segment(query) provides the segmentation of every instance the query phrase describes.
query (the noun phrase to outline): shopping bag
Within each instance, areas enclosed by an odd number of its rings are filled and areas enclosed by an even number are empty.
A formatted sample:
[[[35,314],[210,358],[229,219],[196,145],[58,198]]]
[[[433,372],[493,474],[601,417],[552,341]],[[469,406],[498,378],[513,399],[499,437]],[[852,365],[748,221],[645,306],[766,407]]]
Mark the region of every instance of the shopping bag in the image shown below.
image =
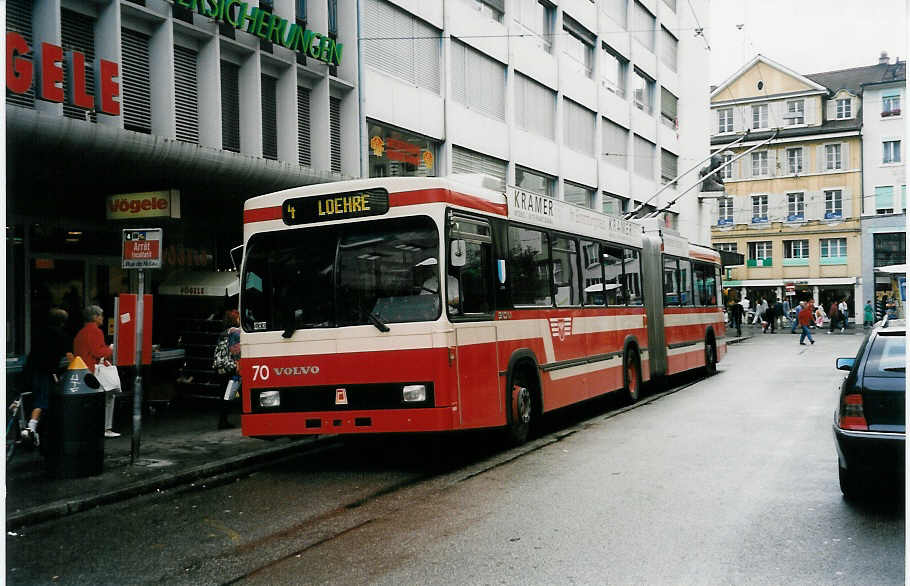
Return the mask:
[[[239,396],[241,385],[241,381],[237,378],[232,378],[228,380],[225,390],[224,399],[226,401],[230,401]]]
[[[103,390],[121,392],[121,383],[117,367],[108,363],[98,363],[95,368],[94,375],[99,382]]]

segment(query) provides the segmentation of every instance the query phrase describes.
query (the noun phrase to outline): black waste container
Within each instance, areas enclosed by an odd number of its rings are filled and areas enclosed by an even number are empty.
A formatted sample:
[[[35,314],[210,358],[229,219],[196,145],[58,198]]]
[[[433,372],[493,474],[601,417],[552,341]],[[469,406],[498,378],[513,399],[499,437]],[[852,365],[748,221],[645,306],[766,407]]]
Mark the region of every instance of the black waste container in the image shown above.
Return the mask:
[[[41,438],[48,471],[55,478],[76,478],[97,475],[102,472],[104,455],[104,431],[105,395],[98,382],[78,356],[71,364],[59,383],[50,394],[47,424]]]

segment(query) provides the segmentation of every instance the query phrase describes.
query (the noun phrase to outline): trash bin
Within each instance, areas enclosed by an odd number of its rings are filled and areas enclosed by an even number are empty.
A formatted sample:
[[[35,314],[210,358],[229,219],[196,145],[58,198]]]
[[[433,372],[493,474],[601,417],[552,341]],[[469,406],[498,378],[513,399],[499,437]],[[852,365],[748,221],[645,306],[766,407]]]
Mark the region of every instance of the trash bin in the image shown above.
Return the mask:
[[[76,478],[101,474],[103,468],[104,444],[105,393],[80,357],[75,357],[60,382],[53,390],[49,397],[48,422],[41,440],[45,447],[45,456],[49,473],[55,478]]]

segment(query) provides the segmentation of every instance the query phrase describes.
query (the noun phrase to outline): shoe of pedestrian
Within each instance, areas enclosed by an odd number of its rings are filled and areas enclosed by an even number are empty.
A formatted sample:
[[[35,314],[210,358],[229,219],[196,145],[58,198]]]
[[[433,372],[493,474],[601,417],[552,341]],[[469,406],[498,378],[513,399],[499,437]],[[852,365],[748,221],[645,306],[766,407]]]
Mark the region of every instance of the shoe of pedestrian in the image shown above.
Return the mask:
[[[106,429],[104,434],[106,438],[113,438],[120,437],[121,434],[117,433],[110,429]]]
[[[805,344],[807,343],[803,342],[798,343],[801,345],[807,345]]]
[[[810,340],[810,342],[813,346],[815,342],[814,340]]]
[[[841,333],[844,333],[845,329],[846,328],[841,328]]]
[[[829,334],[832,332],[829,330],[825,332],[827,333],[825,334]]]

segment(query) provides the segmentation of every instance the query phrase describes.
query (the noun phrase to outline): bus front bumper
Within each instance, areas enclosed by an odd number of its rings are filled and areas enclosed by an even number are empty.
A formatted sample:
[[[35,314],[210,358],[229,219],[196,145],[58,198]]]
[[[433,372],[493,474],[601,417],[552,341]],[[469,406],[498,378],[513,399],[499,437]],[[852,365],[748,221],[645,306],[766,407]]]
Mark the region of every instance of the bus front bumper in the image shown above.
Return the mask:
[[[243,413],[241,420],[243,436],[254,437],[287,436],[329,434],[390,433],[402,433],[447,431],[459,428],[457,406],[405,409],[392,409],[361,411],[287,412],[263,413]]]

